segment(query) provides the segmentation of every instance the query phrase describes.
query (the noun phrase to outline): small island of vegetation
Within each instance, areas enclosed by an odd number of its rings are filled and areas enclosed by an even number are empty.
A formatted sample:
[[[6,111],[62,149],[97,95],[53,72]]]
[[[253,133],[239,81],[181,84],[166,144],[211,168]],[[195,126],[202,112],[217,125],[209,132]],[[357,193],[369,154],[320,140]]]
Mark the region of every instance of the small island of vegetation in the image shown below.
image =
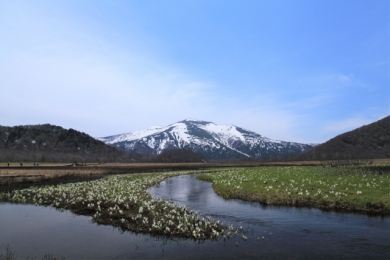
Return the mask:
[[[111,225],[124,231],[128,230],[137,233],[146,233],[158,236],[187,238],[196,240],[217,239],[221,236],[228,236],[238,232],[231,226],[225,227],[219,221],[207,216],[202,216],[198,213],[164,200],[154,198],[145,190],[169,177],[190,173],[191,172],[176,172],[132,174],[108,176],[104,178],[88,182],[83,182],[37,187],[0,193],[0,198],[19,203],[33,203],[37,205],[51,206],[59,210],[69,210],[77,214],[92,216],[92,222],[107,225]]]

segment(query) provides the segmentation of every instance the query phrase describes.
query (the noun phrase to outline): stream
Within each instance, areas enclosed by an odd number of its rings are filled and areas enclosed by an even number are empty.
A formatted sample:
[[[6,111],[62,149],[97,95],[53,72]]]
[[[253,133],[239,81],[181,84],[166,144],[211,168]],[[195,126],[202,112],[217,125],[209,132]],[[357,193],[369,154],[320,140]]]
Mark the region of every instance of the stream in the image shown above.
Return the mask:
[[[210,259],[257,259],[261,258],[274,259],[365,259],[369,258],[382,259],[390,259],[390,218],[377,217],[348,213],[328,212],[310,208],[263,206],[257,203],[251,203],[238,200],[226,200],[215,194],[209,182],[197,180],[195,175],[184,175],[171,178],[147,190],[155,197],[166,199],[196,211],[212,216],[226,224],[232,224],[237,228],[243,227],[241,234],[226,240],[197,242],[190,240],[182,240],[158,238],[129,232],[122,233],[117,229],[109,226],[99,225],[90,221],[90,217],[76,215],[68,211],[60,212],[50,207],[7,203],[0,203],[0,255],[5,253],[5,246],[8,244],[18,259],[34,258],[40,259],[48,253],[58,258],[62,256],[66,259],[142,259],[158,258],[163,259]],[[242,238],[244,234],[246,241]]]

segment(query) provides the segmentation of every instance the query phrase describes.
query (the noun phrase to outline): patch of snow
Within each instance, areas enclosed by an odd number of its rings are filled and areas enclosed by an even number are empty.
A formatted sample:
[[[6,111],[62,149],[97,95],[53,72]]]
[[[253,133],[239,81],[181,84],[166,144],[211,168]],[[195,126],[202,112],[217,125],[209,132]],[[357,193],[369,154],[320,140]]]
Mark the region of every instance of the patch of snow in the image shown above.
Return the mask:
[[[147,137],[151,135],[165,131],[168,127],[159,127],[155,126],[142,131],[138,131],[136,132],[123,134],[117,135],[111,137],[103,138],[96,138],[108,144],[112,144],[120,142],[131,141],[141,139]]]
[[[166,139],[163,139],[159,145],[158,148],[158,153],[161,153],[163,149],[168,145],[166,144],[170,142]]]
[[[219,137],[219,139],[225,143],[227,143],[228,139],[233,138],[241,140],[243,142],[245,142],[245,138],[242,134],[241,132],[237,131],[236,127],[232,125],[217,125],[213,123],[208,123],[210,124],[203,125],[199,125],[198,127],[209,132],[218,137]]]
[[[191,142],[190,137],[188,133],[187,125],[183,123],[176,123],[172,129],[169,133],[173,136],[175,137],[179,144],[181,142],[189,143]]]

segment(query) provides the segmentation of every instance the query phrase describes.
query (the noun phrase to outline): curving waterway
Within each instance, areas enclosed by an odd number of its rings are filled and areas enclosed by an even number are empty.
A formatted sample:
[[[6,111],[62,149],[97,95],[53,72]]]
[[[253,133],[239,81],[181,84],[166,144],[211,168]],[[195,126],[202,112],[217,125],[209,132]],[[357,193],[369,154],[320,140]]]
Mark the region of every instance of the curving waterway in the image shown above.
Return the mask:
[[[189,240],[168,240],[156,238],[146,235],[139,235],[128,232],[121,233],[115,228],[91,223],[89,217],[75,215],[69,212],[59,212],[52,208],[8,203],[0,203],[0,246],[0,255],[5,253],[4,246],[8,244],[20,259],[36,257],[40,260],[47,252],[56,257],[62,256],[68,259],[146,259],[150,258],[167,259],[198,259],[202,257],[206,259],[236,259],[240,258],[257,259],[261,258],[272,259],[346,259],[350,258],[359,259],[390,259],[390,218],[370,217],[364,215],[330,212],[325,212],[315,209],[284,207],[262,206],[257,203],[250,203],[237,200],[225,200],[214,193],[210,183],[197,180],[195,174],[171,178],[148,190],[153,196],[166,199],[220,219],[226,224],[232,224],[236,227],[242,227],[242,234],[225,241],[206,241],[200,244]],[[246,241],[242,240],[242,235],[247,237]]]

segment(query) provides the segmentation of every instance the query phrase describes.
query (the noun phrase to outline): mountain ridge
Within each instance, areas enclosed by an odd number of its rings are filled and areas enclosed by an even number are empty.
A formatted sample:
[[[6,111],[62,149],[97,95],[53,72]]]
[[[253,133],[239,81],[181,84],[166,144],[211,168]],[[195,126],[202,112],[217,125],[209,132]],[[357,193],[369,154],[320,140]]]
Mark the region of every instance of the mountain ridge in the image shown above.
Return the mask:
[[[300,153],[313,148],[313,145],[282,141],[277,140],[273,140],[249,130],[232,125],[218,125],[212,122],[202,120],[186,119],[163,127],[157,126],[148,128],[142,131],[138,131],[131,133],[127,133],[97,138],[102,141],[121,150],[144,154],[158,154],[165,150],[174,149],[187,149],[200,154],[210,160],[227,160],[249,158],[275,157]]]
[[[0,161],[24,161],[47,162],[72,162],[76,161],[80,162],[87,161],[101,162],[108,161],[130,162],[139,157],[138,155],[130,154],[116,149],[96,139],[85,133],[72,129],[66,129],[59,126],[48,124],[40,125],[23,125],[11,127],[5,126],[0,126]]]
[[[324,160],[345,159],[349,160],[358,159],[373,159],[390,158],[390,116],[386,116],[378,121],[362,126],[350,131],[338,135],[309,151],[300,155],[294,159],[305,160]]]

